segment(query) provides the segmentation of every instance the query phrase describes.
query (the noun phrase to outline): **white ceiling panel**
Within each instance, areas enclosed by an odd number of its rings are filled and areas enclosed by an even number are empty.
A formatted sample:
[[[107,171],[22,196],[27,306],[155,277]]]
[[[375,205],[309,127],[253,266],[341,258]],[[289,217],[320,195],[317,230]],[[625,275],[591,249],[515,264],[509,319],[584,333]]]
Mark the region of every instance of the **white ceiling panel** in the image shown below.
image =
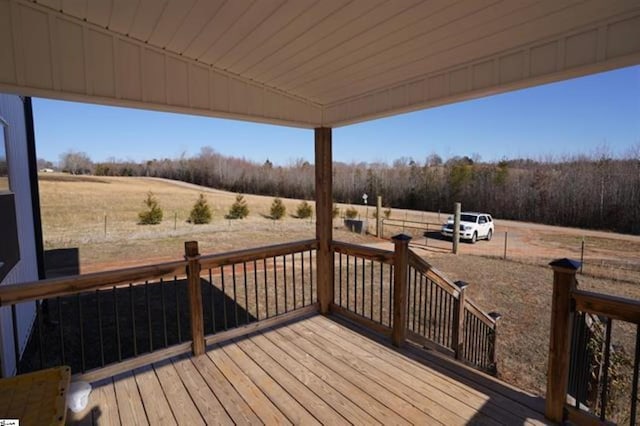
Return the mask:
[[[549,82],[640,63],[640,0],[197,0],[0,0],[2,27],[0,45],[0,90],[39,96],[113,104],[308,127],[337,126]]]

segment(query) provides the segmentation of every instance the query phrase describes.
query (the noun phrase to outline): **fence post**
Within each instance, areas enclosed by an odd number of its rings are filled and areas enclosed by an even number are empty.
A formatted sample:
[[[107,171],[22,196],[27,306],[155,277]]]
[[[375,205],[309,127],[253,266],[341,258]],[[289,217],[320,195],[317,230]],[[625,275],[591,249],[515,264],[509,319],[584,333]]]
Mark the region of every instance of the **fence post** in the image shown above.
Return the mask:
[[[378,238],[382,238],[382,224],[381,226],[382,218],[382,196],[377,196],[376,211],[376,237]]]
[[[462,354],[464,349],[464,316],[465,308],[464,310],[465,302],[465,291],[469,284],[461,280],[454,283],[460,288],[459,297],[456,302],[454,316],[455,314],[455,326],[453,329],[453,349],[455,353],[455,358],[458,359],[462,358]]]
[[[395,246],[394,255],[393,319],[392,342],[394,346],[401,347],[404,343],[406,339],[408,294],[408,266],[409,242],[412,237],[402,234],[392,237]]]
[[[188,262],[187,269],[188,291],[190,310],[190,320],[192,339],[192,351],[194,355],[203,355],[205,350],[203,313],[201,287],[200,280],[200,270],[201,268],[199,260],[200,256],[197,241],[189,241],[185,243],[185,258]]]
[[[458,254],[458,249],[460,237],[460,225],[461,207],[461,203],[457,202],[454,205],[454,226],[452,238],[452,248],[453,254]]]
[[[489,358],[490,362],[489,370],[492,375],[497,375],[497,361],[496,350],[497,334],[498,321],[502,318],[502,314],[495,312],[491,312],[487,314],[493,318],[495,322],[493,332],[491,335],[490,348]]]
[[[508,235],[508,231],[505,231],[504,244],[504,250],[503,259],[506,260],[507,258],[507,253]]]
[[[575,275],[579,267],[579,262],[568,259],[558,259],[549,264],[554,272],[551,312],[550,333],[550,339],[548,357],[547,384],[545,404],[545,416],[552,421],[560,423],[564,420],[564,410],[567,392],[571,334],[572,298],[571,293],[576,287]]]

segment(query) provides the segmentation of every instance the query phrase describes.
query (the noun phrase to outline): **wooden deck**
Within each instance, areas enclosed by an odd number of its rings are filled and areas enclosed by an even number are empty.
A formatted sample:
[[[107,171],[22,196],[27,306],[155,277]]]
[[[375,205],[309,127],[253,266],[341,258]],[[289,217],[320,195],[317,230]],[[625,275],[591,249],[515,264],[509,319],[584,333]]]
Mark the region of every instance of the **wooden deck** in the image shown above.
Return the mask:
[[[71,424],[293,424],[442,424],[449,425],[472,424],[543,424],[542,400],[453,362],[411,347],[399,351],[339,319],[316,315],[208,348],[206,355],[171,359],[113,377],[94,384],[89,405],[83,413],[68,416]]]

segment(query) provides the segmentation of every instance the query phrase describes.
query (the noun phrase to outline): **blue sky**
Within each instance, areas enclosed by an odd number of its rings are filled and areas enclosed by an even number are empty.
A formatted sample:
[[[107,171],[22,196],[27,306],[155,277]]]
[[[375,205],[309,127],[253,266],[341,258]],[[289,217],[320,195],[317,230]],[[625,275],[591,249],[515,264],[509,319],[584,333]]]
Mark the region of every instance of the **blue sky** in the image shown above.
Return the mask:
[[[525,157],[537,159],[582,154],[592,154],[605,148],[617,157],[623,155],[635,146],[640,147],[640,65],[619,70],[397,116],[334,129],[334,161],[382,161],[390,163],[399,157],[410,157],[422,161],[433,152],[445,158],[477,154],[484,160]],[[102,161],[110,157],[139,161],[147,159],[196,155],[202,146],[210,146],[218,152],[262,162],[268,158],[276,164],[284,165],[299,158],[313,161],[313,131],[245,122],[40,99],[34,99],[34,108],[38,157],[57,162],[61,154],[71,149],[86,152],[95,161]]]

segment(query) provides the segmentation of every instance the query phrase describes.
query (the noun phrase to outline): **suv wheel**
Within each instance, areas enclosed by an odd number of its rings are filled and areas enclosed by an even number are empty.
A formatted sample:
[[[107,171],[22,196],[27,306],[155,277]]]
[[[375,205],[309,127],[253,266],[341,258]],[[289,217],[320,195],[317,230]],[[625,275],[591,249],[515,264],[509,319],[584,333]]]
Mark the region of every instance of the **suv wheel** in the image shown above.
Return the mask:
[[[472,243],[470,244],[475,244],[477,240],[477,232],[474,232],[474,233],[470,241]]]
[[[489,231],[486,238],[487,241],[491,241],[492,237],[492,230],[489,230]]]

